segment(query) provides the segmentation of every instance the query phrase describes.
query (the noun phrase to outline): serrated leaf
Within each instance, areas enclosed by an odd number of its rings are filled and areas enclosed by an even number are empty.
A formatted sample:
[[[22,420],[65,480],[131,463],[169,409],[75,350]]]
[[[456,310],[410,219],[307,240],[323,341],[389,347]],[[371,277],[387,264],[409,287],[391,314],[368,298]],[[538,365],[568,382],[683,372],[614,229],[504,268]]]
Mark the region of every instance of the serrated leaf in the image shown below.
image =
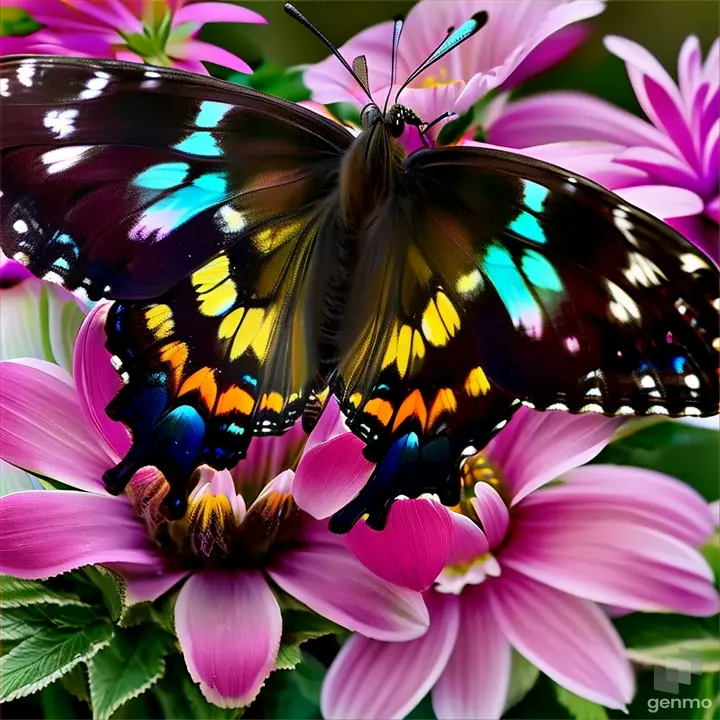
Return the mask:
[[[104,647],[108,645],[113,635],[113,627],[107,623],[97,623],[84,628],[56,628],[44,629],[22,641],[7,654],[0,659],[0,702],[7,702],[38,691],[68,672],[79,663],[90,659]]]
[[[511,674],[509,687],[505,707],[505,712],[512,707],[521,701],[534,686],[538,679],[540,672],[538,668],[519,653],[513,648],[511,658]]]
[[[604,708],[597,704],[578,696],[561,686],[555,685],[556,698],[561,705],[566,708],[571,715],[576,720],[608,720],[608,716]]]
[[[100,591],[104,604],[108,611],[110,618],[115,622],[119,620],[121,616],[125,605],[126,597],[126,585],[122,577],[117,573],[101,566],[88,566],[83,568],[83,571],[87,576]]]
[[[24,608],[7,608],[0,615],[0,638],[3,642],[21,640],[36,633],[44,628],[61,627],[82,627],[95,622],[98,618],[93,609],[88,606],[74,605],[65,606],[49,605],[31,605]]]
[[[322,637],[329,634],[345,634],[346,630],[340,626],[308,609],[309,610],[288,610],[283,613],[283,629],[282,640],[283,644],[299,644],[307,640]]]
[[[182,656],[175,654],[166,658],[166,673],[151,689],[160,704],[163,711],[163,716],[167,718],[181,718],[185,720],[229,720],[241,717],[245,709],[228,709],[220,708],[208,702],[203,696],[198,686],[189,676]]]
[[[275,667],[276,670],[292,670],[302,661],[303,657],[299,645],[293,644],[282,644],[279,649]]]
[[[165,671],[165,657],[173,648],[173,639],[164,631],[149,625],[139,628],[118,630],[109,645],[94,656],[88,663],[90,692],[94,716],[99,720],[106,720],[125,703],[143,693],[161,678]]]
[[[90,697],[88,683],[84,664],[78,664],[71,670],[60,678],[60,681],[68,692],[79,700],[88,703],[90,702]]]
[[[1,574],[0,579],[0,609],[12,608],[38,604],[72,605],[86,606],[75,594],[55,591],[48,588],[40,582],[15,578]]]
[[[615,620],[615,624],[625,643],[628,656],[635,662],[646,666],[685,669],[690,665],[694,672],[720,672],[720,645],[717,638],[717,629],[704,619],[678,615],[665,614],[634,613]]]

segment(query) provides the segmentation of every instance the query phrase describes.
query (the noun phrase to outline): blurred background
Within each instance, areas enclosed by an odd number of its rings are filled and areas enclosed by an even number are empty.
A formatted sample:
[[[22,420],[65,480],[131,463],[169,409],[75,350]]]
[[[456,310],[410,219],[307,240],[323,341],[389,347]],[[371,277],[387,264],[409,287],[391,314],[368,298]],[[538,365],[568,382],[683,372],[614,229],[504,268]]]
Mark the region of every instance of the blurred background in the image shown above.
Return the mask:
[[[699,36],[704,55],[717,35],[720,24],[720,4],[714,0],[610,0],[604,13],[591,21],[592,33],[588,41],[572,57],[523,86],[523,95],[549,89],[578,89],[594,93],[630,110],[639,111],[622,62],[605,51],[602,40],[605,35],[618,34],[634,40],[647,48],[675,77],[678,51],[684,39],[691,33]],[[263,62],[287,67],[321,60],[328,54],[323,45],[309,32],[285,14],[282,0],[266,0],[259,2],[244,0],[241,4],[262,14],[269,21],[267,26],[244,25],[208,26],[203,37],[236,52],[255,67]],[[297,0],[296,6],[336,44],[340,45],[364,28],[408,12],[414,3],[406,0]]]

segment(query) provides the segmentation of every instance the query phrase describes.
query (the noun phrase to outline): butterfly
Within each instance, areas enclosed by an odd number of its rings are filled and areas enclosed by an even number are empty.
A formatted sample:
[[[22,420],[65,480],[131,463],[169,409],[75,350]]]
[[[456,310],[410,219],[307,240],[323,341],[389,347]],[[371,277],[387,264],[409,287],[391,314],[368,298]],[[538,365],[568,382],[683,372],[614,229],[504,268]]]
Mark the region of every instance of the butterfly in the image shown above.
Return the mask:
[[[286,10],[323,40],[368,96],[359,135],[301,106],[219,80],[169,69],[112,61],[50,57],[7,57],[0,59],[0,92],[3,104],[1,147],[2,249],[36,274],[92,300],[114,299],[107,321],[107,345],[125,384],[106,411],[133,433],[131,451],[104,477],[108,491],[119,494],[140,466],[157,466],[171,484],[164,506],[170,517],[183,515],[191,473],[201,464],[230,469],[243,458],[253,437],[281,434],[301,419],[309,431],[332,396],[339,402],[349,429],[366,442],[365,455],[377,465],[368,485],[330,521],[333,530],[344,533],[363,515],[371,527],[382,528],[394,497],[435,493],[449,506],[460,501],[459,465],[467,446],[483,447],[521,404],[543,410],[627,416],[705,416],[718,413],[718,270],[712,262],[671,228],[594,183],[545,163],[499,150],[464,146],[428,148],[407,154],[398,138],[411,126],[425,137],[429,126],[398,102],[382,108],[371,98],[363,56],[350,63],[296,9]],[[405,85],[488,22],[487,13],[480,13],[447,35]],[[393,25],[393,85],[402,21]]]

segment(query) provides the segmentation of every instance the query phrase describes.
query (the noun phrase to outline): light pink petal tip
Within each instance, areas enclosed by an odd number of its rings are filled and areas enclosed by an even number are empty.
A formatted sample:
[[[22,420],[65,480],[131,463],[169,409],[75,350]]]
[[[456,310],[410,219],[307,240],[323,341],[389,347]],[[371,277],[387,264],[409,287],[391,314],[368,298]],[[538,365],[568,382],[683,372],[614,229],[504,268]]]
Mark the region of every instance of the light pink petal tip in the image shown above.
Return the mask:
[[[574,415],[554,411],[538,412],[524,407],[517,411],[506,428],[492,440],[487,449],[488,456],[498,466],[513,492],[512,507],[543,485],[570,469],[589,461],[605,447],[622,420],[592,414]]]
[[[183,42],[174,53],[172,47],[168,45],[168,52],[177,56],[179,60],[210,62],[243,73],[252,74],[252,68],[244,61],[232,53],[220,47],[195,39]]]
[[[440,596],[431,592],[426,595],[431,620],[429,629],[421,638],[408,642],[379,642],[356,634],[347,641],[329,669],[322,688],[321,705],[323,717],[329,720],[386,720],[405,717],[429,691],[445,668],[456,641],[459,629],[458,597],[452,596]]]
[[[359,521],[347,537],[348,546],[356,557],[378,576],[395,584],[419,591],[427,589],[441,572],[449,553],[453,534],[453,524],[448,510],[437,502],[426,499],[413,500],[404,499],[395,501],[390,511],[386,528],[380,532],[368,528],[364,521]]]
[[[374,467],[363,455],[364,443],[350,432],[345,432],[325,442],[316,445],[304,453],[297,468],[293,493],[298,506],[314,517],[319,519],[328,517],[339,510],[346,504],[361,490],[372,474]]]
[[[428,624],[427,610],[420,593],[393,585],[377,576],[360,563],[350,552],[341,538],[331,535],[322,522],[309,521],[309,527],[301,538],[301,547],[282,554],[268,570],[271,577],[282,589],[320,614],[349,629],[379,640],[397,641],[412,639],[424,633]]]
[[[31,491],[13,494],[0,498],[0,573],[22,578],[39,579],[50,577],[84,565],[120,562],[161,570],[164,564],[149,541],[145,525],[137,519],[129,503],[123,498],[114,498],[73,491]]]
[[[209,701],[222,707],[241,707],[252,702],[275,665],[282,632],[282,620],[279,606],[263,575],[257,571],[208,571],[197,572],[187,580],[180,591],[175,608],[175,626],[189,672]]]
[[[75,347],[73,365],[73,375],[81,408],[89,426],[94,428],[105,441],[112,452],[121,457],[126,453],[130,445],[129,434],[123,425],[108,418],[104,409],[122,387],[122,383],[111,362],[111,356],[105,346],[105,323],[111,303],[99,303],[88,315],[81,326]]]
[[[254,11],[225,2],[201,2],[181,7],[173,16],[173,26],[176,27],[185,23],[197,23],[201,26],[206,23],[216,22],[267,24],[267,20],[262,16]]]
[[[552,679],[572,692],[613,709],[624,709],[634,694],[634,674],[619,636],[609,620],[596,604],[553,589],[506,568],[501,578],[487,583],[491,610],[500,629],[516,649]]]
[[[516,508],[516,521],[512,539],[503,554],[503,566],[513,568],[536,580],[581,597],[605,604],[646,611],[668,611],[701,616],[715,615],[720,609],[720,600],[713,584],[713,573],[702,555],[688,543],[700,544],[712,533],[712,519],[704,501],[689,488],[665,476],[642,469],[595,465],[571,471],[566,477],[567,485],[548,488],[528,498]]]
[[[76,488],[96,492],[104,492],[101,480],[103,473],[114,464],[114,460],[103,448],[88,426],[81,412],[70,375],[56,365],[42,361],[27,360],[0,362],[0,457],[14,465],[59,481]]]
[[[449,720],[464,720],[468,718],[482,718],[486,720],[497,720],[501,716],[506,700],[509,686],[511,666],[511,648],[492,613],[483,587],[466,588],[460,598],[460,631],[448,665],[433,689],[432,702],[437,717]]]
[[[474,491],[476,497],[470,500],[481,523],[491,549],[498,547],[505,538],[509,526],[510,518],[508,510],[503,500],[495,489],[487,483],[479,482],[475,485]]]

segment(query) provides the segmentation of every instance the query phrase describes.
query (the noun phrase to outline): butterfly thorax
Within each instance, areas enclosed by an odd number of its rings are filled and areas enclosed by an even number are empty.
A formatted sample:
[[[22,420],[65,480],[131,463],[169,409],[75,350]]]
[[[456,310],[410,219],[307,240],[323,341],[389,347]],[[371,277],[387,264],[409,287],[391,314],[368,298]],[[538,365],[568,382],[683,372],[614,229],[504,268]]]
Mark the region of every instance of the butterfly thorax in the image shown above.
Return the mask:
[[[383,116],[374,104],[363,110],[363,130],[344,157],[340,177],[340,208],[342,221],[351,231],[360,231],[371,223],[377,212],[396,188],[401,172],[402,163],[406,156],[406,150],[398,138],[404,128],[404,117],[397,109],[402,107],[396,105]]]

